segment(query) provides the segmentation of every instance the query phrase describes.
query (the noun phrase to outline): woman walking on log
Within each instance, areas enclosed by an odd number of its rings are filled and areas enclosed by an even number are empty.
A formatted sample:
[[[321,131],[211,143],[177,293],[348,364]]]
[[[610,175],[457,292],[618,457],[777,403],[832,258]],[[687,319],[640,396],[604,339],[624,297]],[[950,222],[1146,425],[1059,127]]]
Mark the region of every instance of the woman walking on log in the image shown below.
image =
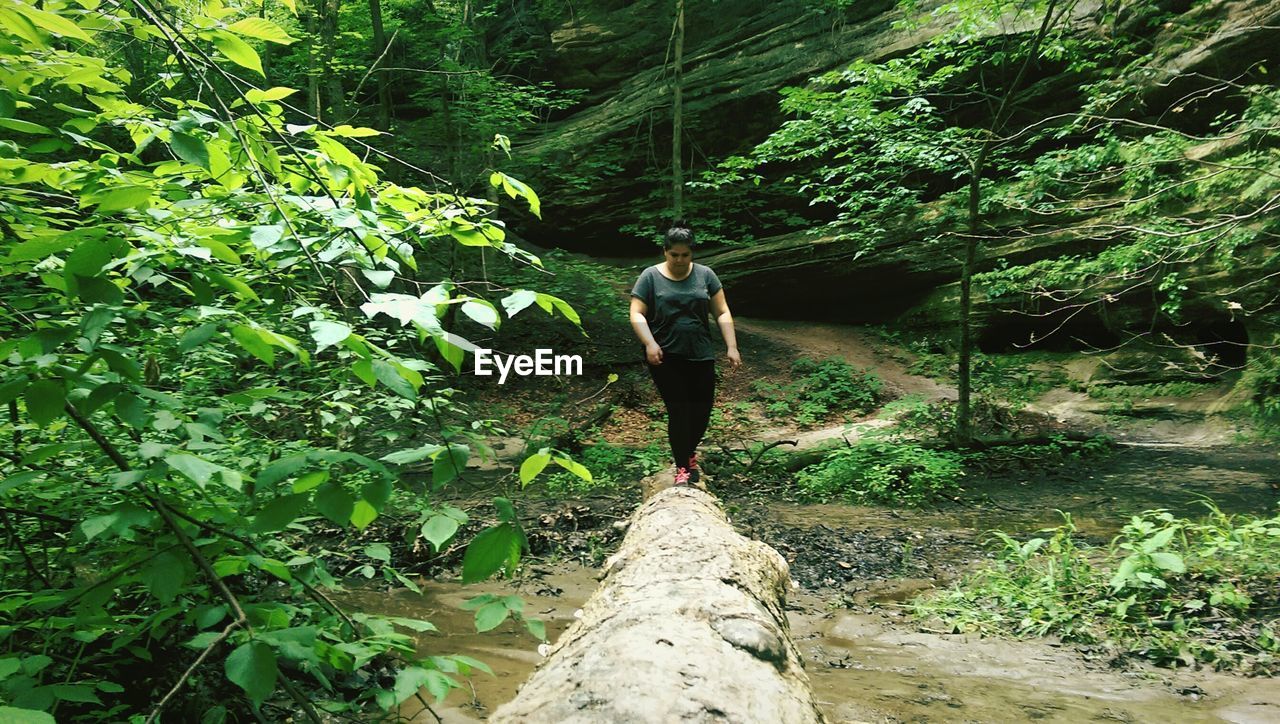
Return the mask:
[[[734,370],[741,365],[732,318],[720,281],[710,268],[693,262],[694,232],[684,220],[675,220],[665,232],[663,262],[647,268],[641,273],[631,292],[630,321],[636,335],[644,346],[647,367],[664,402],[668,416],[668,437],[676,469],[674,485],[697,483],[701,479],[695,451],[707,428],[714,399],[715,375],[715,352],[708,321],[708,309],[713,314],[726,345],[729,364]]]

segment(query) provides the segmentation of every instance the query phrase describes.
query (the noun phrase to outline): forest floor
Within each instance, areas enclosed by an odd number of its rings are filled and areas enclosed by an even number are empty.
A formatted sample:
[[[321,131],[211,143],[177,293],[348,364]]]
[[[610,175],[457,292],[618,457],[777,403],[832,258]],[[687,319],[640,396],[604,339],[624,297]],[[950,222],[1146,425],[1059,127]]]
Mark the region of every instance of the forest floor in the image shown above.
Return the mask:
[[[1022,417],[1032,435],[1066,431],[1112,435],[1119,443],[1112,454],[1080,464],[995,472],[981,480],[969,480],[957,501],[922,509],[792,502],[785,476],[770,480],[729,477],[710,483],[743,533],[771,544],[787,558],[800,588],[789,602],[791,626],[824,709],[833,721],[1280,721],[1280,689],[1271,681],[1196,670],[1158,668],[1093,647],[1063,644],[1054,640],[1009,641],[931,631],[909,617],[903,602],[924,591],[947,586],[990,557],[987,531],[1000,530],[1022,539],[1071,515],[1082,536],[1102,544],[1133,514],[1158,507],[1186,516],[1204,512],[1198,501],[1209,497],[1226,513],[1267,513],[1275,509],[1278,453],[1272,445],[1239,442],[1247,432],[1229,417],[1203,414],[1212,397],[1147,397],[1118,415],[1084,393],[1055,387],[1031,402]],[[458,608],[467,597],[486,592],[524,595],[529,614],[545,619],[551,639],[566,627],[595,586],[595,567],[623,537],[625,520],[640,498],[640,486],[620,485],[567,499],[561,494],[522,502],[534,556],[513,581],[463,587],[444,575],[434,575],[425,598],[406,592],[353,594],[364,610],[427,617],[450,635],[423,637],[424,651],[466,653],[490,663],[496,675],[474,677],[472,696],[453,695],[437,713],[446,721],[477,721],[512,694],[538,660],[534,640],[511,623],[484,634],[468,632],[469,613]],[[720,420],[705,448],[743,449],[750,444],[787,439],[804,448],[829,440],[849,440],[888,423],[879,415],[832,418],[801,428],[749,409],[755,381],[782,388],[792,380],[794,359],[841,357],[855,367],[874,370],[893,397],[927,401],[955,399],[954,387],[911,372],[911,355],[866,329],[848,326],[738,319],[745,366],[721,377],[718,405],[740,412],[736,419]],[[614,392],[622,401],[592,441],[637,446],[662,440],[660,406],[643,377]],[[497,442],[498,458],[464,495],[476,502],[494,488],[485,482],[510,473],[526,443],[515,435]],[[527,385],[502,392],[518,428],[547,415],[535,389]],[[588,397],[601,385],[586,378],[556,392],[562,403]]]

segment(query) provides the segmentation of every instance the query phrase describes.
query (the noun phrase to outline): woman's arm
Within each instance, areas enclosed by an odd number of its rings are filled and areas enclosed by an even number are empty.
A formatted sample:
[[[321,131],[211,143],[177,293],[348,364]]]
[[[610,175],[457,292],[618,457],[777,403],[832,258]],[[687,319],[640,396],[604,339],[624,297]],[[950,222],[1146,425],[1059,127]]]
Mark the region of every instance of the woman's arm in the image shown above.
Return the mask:
[[[732,316],[726,300],[723,288],[710,299],[712,311],[721,334],[726,343],[729,362],[732,368],[738,368],[741,364],[741,358],[738,350]]]
[[[663,354],[661,347],[657,344],[649,327],[646,316],[647,312],[647,304],[637,297],[632,297],[630,301],[630,322],[635,334],[645,347],[647,361],[652,365],[656,366],[662,364]]]

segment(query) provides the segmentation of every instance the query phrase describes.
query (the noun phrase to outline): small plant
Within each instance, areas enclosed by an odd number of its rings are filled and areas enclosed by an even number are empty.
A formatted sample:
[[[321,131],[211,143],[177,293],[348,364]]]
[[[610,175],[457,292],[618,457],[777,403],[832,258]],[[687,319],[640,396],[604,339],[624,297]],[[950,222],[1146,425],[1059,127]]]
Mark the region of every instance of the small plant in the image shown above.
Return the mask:
[[[856,503],[876,503],[920,505],[945,497],[953,497],[960,492],[959,480],[964,474],[962,457],[958,453],[928,449],[918,443],[871,438],[850,447],[837,450],[821,462],[799,472],[795,481],[806,498],[817,500],[843,499]]]
[[[1208,389],[1213,385],[1206,383],[1182,380],[1169,382],[1128,385],[1089,385],[1086,393],[1093,399],[1131,402],[1156,397],[1190,397]]]
[[[570,472],[558,472],[547,477],[546,482],[547,491],[558,496],[567,496],[588,494],[610,489],[653,473],[670,464],[669,456],[663,443],[655,442],[644,448],[633,449],[604,442],[584,446],[576,459],[592,472],[590,479]]]
[[[884,383],[870,370],[855,368],[839,358],[831,358],[819,362],[802,357],[793,364],[792,371],[798,378],[793,382],[781,387],[764,380],[758,380],[752,384],[753,396],[764,405],[765,414],[770,417],[781,418],[792,417],[798,425],[807,426],[820,422],[836,413],[863,415],[875,409],[882,401]]]

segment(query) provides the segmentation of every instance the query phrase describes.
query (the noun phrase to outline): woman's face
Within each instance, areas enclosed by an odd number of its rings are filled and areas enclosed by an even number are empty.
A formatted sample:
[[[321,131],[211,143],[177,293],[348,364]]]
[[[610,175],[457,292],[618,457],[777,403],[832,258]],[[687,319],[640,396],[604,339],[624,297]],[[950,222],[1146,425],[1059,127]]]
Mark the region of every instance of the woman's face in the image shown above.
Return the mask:
[[[669,269],[674,273],[678,275],[682,275],[691,268],[692,260],[692,251],[689,245],[685,244],[676,244],[663,252]]]

